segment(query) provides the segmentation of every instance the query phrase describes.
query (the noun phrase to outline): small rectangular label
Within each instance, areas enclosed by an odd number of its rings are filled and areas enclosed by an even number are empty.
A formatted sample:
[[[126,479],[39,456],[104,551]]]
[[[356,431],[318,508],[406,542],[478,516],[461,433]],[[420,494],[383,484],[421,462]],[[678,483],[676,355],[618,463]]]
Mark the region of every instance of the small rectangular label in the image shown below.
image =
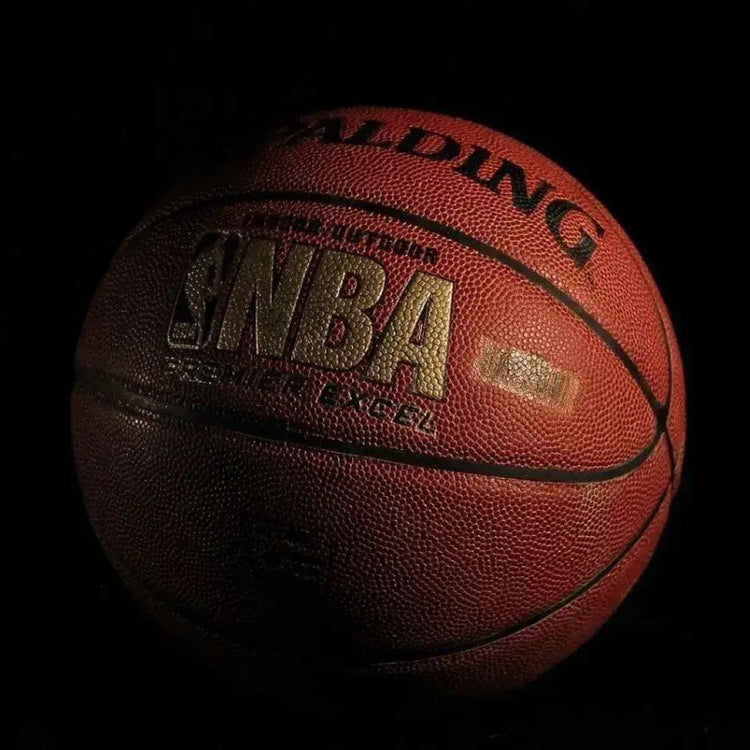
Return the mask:
[[[490,342],[485,342],[482,352],[476,363],[477,370],[481,378],[486,382],[519,395],[543,402],[553,407],[570,410],[579,385],[578,377],[572,373],[561,370],[540,356],[509,347],[502,347]]]

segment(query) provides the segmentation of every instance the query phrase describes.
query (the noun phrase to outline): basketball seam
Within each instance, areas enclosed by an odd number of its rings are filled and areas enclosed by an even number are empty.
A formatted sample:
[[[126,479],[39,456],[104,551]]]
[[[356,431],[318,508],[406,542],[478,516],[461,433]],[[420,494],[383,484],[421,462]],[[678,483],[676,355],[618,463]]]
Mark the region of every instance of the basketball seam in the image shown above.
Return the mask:
[[[590,579],[553,605],[518,624],[471,641],[444,647],[419,649],[411,648],[382,650],[370,649],[363,658],[342,660],[341,666],[357,669],[367,669],[403,665],[410,663],[460,655],[475,649],[486,647],[517,634],[537,624],[573,603],[607,577],[643,539],[669,498],[670,481],[655,506],[635,535],[613,559]],[[139,576],[131,572],[131,568],[114,555],[106,545],[102,544],[115,566],[127,571],[127,575],[154,598],[194,625],[233,643],[250,649],[274,653],[264,644],[251,642],[238,634],[224,632],[202,617],[174,600],[171,595],[156,590]]]
[[[664,400],[663,411],[663,417],[664,423],[663,430],[670,460],[670,470],[673,483],[676,478],[677,462],[675,456],[674,442],[669,430],[668,422],[671,413],[673,389],[674,369],[672,346],[673,342],[677,346],[676,337],[665,317],[666,313],[666,307],[661,297],[657,284],[649,272],[644,260],[638,253],[628,235],[618,222],[613,221],[615,231],[619,236],[624,246],[628,249],[642,279],[650,292],[649,296],[654,308],[662,333],[667,361],[667,392]]]
[[[523,467],[439,456],[377,446],[369,446],[314,434],[305,429],[280,419],[245,414],[200,404],[191,404],[171,396],[169,401],[161,400],[140,389],[129,386],[89,369],[79,367],[76,386],[125,407],[163,416],[184,422],[247,435],[261,440],[290,443],[328,452],[386,461],[391,463],[470,474],[548,483],[596,483],[616,479],[629,473],[642,465],[657,448],[664,430],[656,430],[650,443],[634,457],[619,465],[602,469],[586,470]]]

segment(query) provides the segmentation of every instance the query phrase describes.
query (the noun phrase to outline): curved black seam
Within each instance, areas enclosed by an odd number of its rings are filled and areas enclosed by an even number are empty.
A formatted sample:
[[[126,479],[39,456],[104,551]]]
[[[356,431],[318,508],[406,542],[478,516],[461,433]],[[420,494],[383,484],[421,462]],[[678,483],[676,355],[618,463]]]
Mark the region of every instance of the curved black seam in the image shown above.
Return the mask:
[[[539,273],[510,255],[458,230],[435,221],[394,207],[365,200],[336,195],[291,190],[287,191],[253,191],[235,193],[186,205],[158,217],[136,232],[133,236],[177,215],[210,205],[226,205],[236,203],[280,200],[315,203],[352,208],[389,217],[419,227],[469,248],[510,268],[544,290],[568,308],[590,328],[620,360],[645,396],[660,425],[660,415],[663,408],[635,363],[614,336],[606,329],[574,299]]]
[[[668,427],[668,421],[670,414],[672,400],[674,371],[671,343],[668,328],[659,303],[658,294],[654,280],[648,277],[643,263],[638,262],[639,258],[636,258],[636,266],[642,279],[651,290],[650,298],[660,326],[666,352],[668,373],[667,390],[663,404],[657,417],[660,421],[658,428],[663,431],[667,448],[670,465],[670,475],[672,484],[676,477],[676,463],[674,445]],[[626,240],[626,244],[631,250],[631,256],[638,253],[622,228],[617,225],[620,236]]]
[[[375,655],[370,657],[369,666],[385,665],[407,661],[414,661],[450,655],[489,645],[493,643],[516,634],[538,623],[566,606],[591,589],[611,572],[641,540],[663,506],[671,486],[671,479],[652,511],[636,534],[619,554],[605,567],[592,578],[555,604],[518,624],[504,630],[491,633],[481,638],[454,646],[424,650],[408,649],[389,651],[388,656],[396,656],[373,664],[371,658],[379,658]]]
[[[590,483],[610,480],[623,476],[641,465],[653,452],[660,441],[661,433],[657,432],[652,440],[637,456],[615,467],[584,471],[530,468],[421,454],[403,450],[364,445],[313,434],[304,428],[279,419],[252,416],[228,410],[220,410],[200,404],[192,405],[163,400],[134,390],[90,370],[79,368],[77,385],[124,406],[198,425],[244,434],[259,439],[291,443],[314,449],[433,469],[531,481],[554,483]]]
[[[668,372],[668,379],[667,392],[661,414],[661,421],[658,428],[664,433],[670,465],[670,483],[674,483],[676,472],[676,462],[673,442],[668,427],[668,421],[670,413],[672,396],[674,371],[673,368],[671,346],[667,328],[656,300],[654,300],[655,304],[657,317],[659,321],[664,338],[667,356]]]
[[[343,657],[337,663],[341,666],[361,670],[456,655],[501,641],[537,624],[544,619],[552,615],[585,594],[616,568],[643,538],[664,504],[669,492],[670,482],[652,511],[636,534],[619,554],[604,568],[588,581],[553,605],[518,624],[471,641],[440,648],[380,650],[371,649],[358,659]],[[151,597],[166,605],[192,624],[220,637],[245,648],[283,655],[261,643],[251,641],[238,634],[218,630],[215,625],[178,602],[169,595],[144,582],[140,576],[133,573],[130,567],[117,558],[103,543],[106,553],[116,567],[126,571],[126,575],[148,592]]]

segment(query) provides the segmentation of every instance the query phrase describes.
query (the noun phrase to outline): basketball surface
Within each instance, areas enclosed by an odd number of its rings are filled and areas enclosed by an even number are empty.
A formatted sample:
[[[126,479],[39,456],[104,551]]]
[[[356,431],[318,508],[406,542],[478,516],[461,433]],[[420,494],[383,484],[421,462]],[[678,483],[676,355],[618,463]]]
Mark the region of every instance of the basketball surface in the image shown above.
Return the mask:
[[[213,665],[262,690],[301,697],[357,690],[454,698],[491,696],[529,681],[579,647],[602,625],[642,573],[658,540],[679,480],[685,436],[684,389],[679,352],[664,304],[636,248],[602,205],[562,169],[523,144],[479,125],[442,115],[383,108],[350,108],[307,116],[272,134],[251,159],[165,197],[124,241],[94,298],[80,339],[72,407],[75,459],[90,519],[106,554],[141,605],[166,629]]]

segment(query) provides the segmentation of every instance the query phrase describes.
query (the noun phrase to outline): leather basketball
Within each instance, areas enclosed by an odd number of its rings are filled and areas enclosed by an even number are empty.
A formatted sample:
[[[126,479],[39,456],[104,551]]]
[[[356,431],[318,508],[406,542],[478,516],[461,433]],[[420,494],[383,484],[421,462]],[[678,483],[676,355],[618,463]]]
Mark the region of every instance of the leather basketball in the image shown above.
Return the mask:
[[[76,465],[91,522],[107,555],[137,600],[165,628],[209,662],[259,689],[300,697],[365,689],[389,695],[461,698],[494,695],[529,681],[579,647],[603,624],[643,571],[656,545],[679,480],[685,436],[684,389],[679,352],[665,306],[638,251],[605,208],[567,173],[531,148],[485,127],[443,115],[386,108],[348,108],[303,117],[273,133],[251,158],[165,197],[124,241],[92,301],[79,343],[72,413]]]

